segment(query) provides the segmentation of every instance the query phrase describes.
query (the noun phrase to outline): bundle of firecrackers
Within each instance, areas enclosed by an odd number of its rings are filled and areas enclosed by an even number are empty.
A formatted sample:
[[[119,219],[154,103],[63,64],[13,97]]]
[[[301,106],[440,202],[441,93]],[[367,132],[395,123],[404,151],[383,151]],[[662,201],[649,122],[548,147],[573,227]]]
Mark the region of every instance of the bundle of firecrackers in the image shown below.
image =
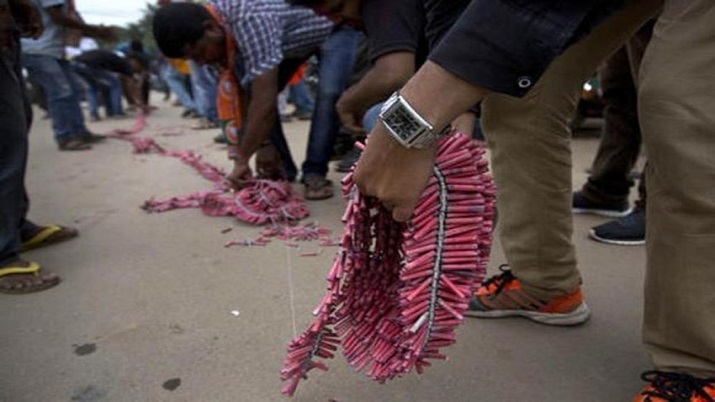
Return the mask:
[[[463,321],[470,297],[484,276],[492,241],[495,190],[483,149],[462,134],[453,134],[440,142],[433,174],[409,222],[399,223],[393,220],[391,213],[374,198],[360,196],[350,172],[343,181],[343,193],[349,201],[343,219],[345,225],[338,254],[327,276],[327,292],[313,312],[315,319],[304,332],[290,342],[281,377],[286,382],[281,392],[292,396],[299,382],[314,368],[327,370],[327,366],[319,359],[330,359],[340,349],[350,365],[377,381],[383,382],[413,371],[421,373],[432,359],[446,359],[440,349],[456,342],[455,328]]]
[[[273,223],[297,221],[306,218],[310,212],[303,199],[295,192],[288,181],[254,180],[238,191],[231,191],[225,181],[226,174],[220,169],[202,160],[201,156],[191,151],[173,151],[164,153],[164,155],[178,158],[201,174],[206,179],[214,183],[214,189],[209,191],[201,191],[185,195],[158,200],[153,198],[145,202],[142,208],[149,212],[165,212],[171,210],[183,208],[200,208],[206,214],[212,216],[232,216],[240,221],[255,225],[261,225]]]
[[[273,224],[298,221],[309,216],[309,210],[303,199],[294,192],[290,184],[286,181],[252,180],[248,185],[236,192],[232,191],[226,182],[226,173],[221,169],[203,160],[200,155],[191,150],[177,151],[169,151],[157,144],[153,138],[133,136],[146,128],[146,116],[140,114],[131,130],[115,130],[109,133],[110,137],[128,141],[132,144],[134,152],[144,154],[154,152],[164,156],[174,157],[191,167],[207,180],[213,183],[213,189],[159,200],[153,198],[146,201],[142,208],[148,212],[163,212],[183,208],[201,208],[203,212],[211,216],[232,216],[240,221],[255,225]]]

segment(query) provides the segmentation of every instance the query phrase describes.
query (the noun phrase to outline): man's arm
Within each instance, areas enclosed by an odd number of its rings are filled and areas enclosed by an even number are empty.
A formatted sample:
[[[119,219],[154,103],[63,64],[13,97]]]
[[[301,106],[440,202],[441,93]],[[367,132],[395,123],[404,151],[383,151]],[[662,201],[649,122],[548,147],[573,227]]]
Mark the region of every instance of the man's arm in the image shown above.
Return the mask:
[[[362,132],[362,127],[360,120],[365,111],[373,105],[388,98],[390,94],[404,85],[415,72],[415,53],[407,51],[398,51],[385,54],[377,59],[375,63],[359,81],[345,91],[336,104],[336,109],[343,125],[353,132]]]
[[[91,37],[108,40],[112,40],[116,38],[115,32],[109,27],[93,25],[90,25],[75,19],[65,13],[61,4],[56,6],[53,6],[46,9],[52,20],[59,25],[67,28],[80,30],[86,35]]]
[[[405,221],[409,219],[422,191],[426,186],[434,165],[436,145],[426,149],[407,149],[393,139],[382,124],[376,124],[369,136],[368,145],[359,160],[354,174],[355,180],[362,194],[378,197],[385,205],[393,208],[394,220]],[[427,62],[401,90],[402,95],[418,113],[433,125],[436,131],[440,131],[461,114],[486,97],[489,91],[482,87],[474,85],[460,78],[432,62]]]
[[[555,2],[548,0],[534,0],[515,13],[515,2],[494,0],[487,2],[471,2],[463,14],[430,55],[430,59],[405,86],[401,92],[409,104],[438,131],[471,106],[482,100],[492,91],[520,97],[528,92],[554,58],[583,33],[583,28],[595,22],[589,18],[595,7],[607,2],[586,1],[580,2]],[[393,218],[402,221],[409,219],[422,190],[426,185],[434,163],[435,146],[424,150],[404,148],[392,139],[382,124],[377,124],[373,130],[355,172],[355,180],[363,194],[377,197],[393,210]],[[640,0],[640,4],[658,0]]]
[[[261,146],[264,141],[268,140],[277,118],[278,76],[278,67],[276,66],[255,78],[251,84],[251,94],[248,104],[243,134],[237,145],[237,155],[234,160],[234,168],[227,180],[236,187],[241,187],[251,173],[248,163],[250,159]]]

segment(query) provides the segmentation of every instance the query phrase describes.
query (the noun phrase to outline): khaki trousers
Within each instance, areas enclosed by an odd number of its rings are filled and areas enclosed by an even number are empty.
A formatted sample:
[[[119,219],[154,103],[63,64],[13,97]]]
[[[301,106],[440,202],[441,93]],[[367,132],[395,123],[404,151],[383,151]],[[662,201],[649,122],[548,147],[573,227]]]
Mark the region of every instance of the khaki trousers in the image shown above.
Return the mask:
[[[539,81],[525,97],[517,98],[504,95],[490,95],[482,104],[482,123],[492,155],[492,168],[498,191],[497,202],[499,213],[500,239],[509,265],[528,293],[539,299],[546,299],[571,292],[582,281],[576,266],[575,250],[571,239],[573,228],[571,207],[572,197],[571,164],[571,133],[567,125],[568,119],[573,116],[582,85],[596,70],[600,63],[622,46],[646,21],[660,10],[662,0],[637,0],[600,25],[585,38],[572,46],[551,64]]]
[[[715,3],[711,0],[666,0],[664,11],[656,24],[653,37],[642,62],[639,87],[639,118],[649,159],[647,189],[647,261],[643,339],[655,367],[667,371],[684,371],[698,376],[715,377]]]

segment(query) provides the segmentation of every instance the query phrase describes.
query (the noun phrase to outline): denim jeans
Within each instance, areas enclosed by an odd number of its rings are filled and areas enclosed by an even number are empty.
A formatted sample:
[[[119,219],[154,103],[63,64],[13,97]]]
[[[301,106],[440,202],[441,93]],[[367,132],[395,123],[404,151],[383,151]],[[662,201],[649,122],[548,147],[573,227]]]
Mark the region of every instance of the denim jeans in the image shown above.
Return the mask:
[[[198,110],[191,93],[189,91],[191,85],[187,85],[186,78],[181,75],[175,68],[168,64],[164,64],[161,68],[160,73],[162,78],[168,85],[172,92],[174,92],[180,104],[186,109],[196,111]]]
[[[86,95],[89,106],[91,116],[95,117],[99,117],[98,109],[99,105],[98,99],[106,93],[108,96],[104,97],[107,116],[123,115],[122,100],[122,88],[120,80],[112,72],[99,68],[95,68],[79,62],[72,62],[71,65],[73,69],[82,80],[87,84]]]
[[[289,86],[289,101],[295,105],[296,109],[296,114],[304,114],[313,113],[315,104],[313,97],[307,85],[304,80],[300,80],[297,84]]]
[[[27,210],[27,202],[24,189],[24,180],[27,162],[28,142],[28,129],[31,118],[29,105],[27,101],[21,74],[18,67],[19,63],[17,51],[0,50],[0,87],[4,93],[0,97],[0,265],[17,258],[20,246],[19,229]]]
[[[198,112],[212,122],[218,124],[218,113],[216,101],[217,92],[218,78],[213,71],[209,67],[200,65],[192,61],[190,62],[191,70],[191,78],[193,87],[194,99]]]
[[[49,114],[51,119],[55,138],[58,142],[65,141],[75,136],[81,135],[87,131],[80,105],[80,96],[82,87],[67,61],[53,58],[49,56],[22,54],[21,58],[22,64],[27,70],[32,79],[42,87],[46,94]]]
[[[318,54],[319,62],[319,85],[317,90],[305,161],[302,166],[303,178],[314,176],[326,177],[328,169],[328,164],[332,155],[333,147],[340,126],[340,122],[335,109],[335,104],[347,85],[354,66],[357,50],[357,46],[362,36],[360,32],[346,26],[342,26],[335,29],[323,44]]]
[[[362,120],[362,124],[365,132],[369,133],[373,128],[377,122],[379,114],[384,102],[379,103],[374,105],[370,107],[364,115]]]

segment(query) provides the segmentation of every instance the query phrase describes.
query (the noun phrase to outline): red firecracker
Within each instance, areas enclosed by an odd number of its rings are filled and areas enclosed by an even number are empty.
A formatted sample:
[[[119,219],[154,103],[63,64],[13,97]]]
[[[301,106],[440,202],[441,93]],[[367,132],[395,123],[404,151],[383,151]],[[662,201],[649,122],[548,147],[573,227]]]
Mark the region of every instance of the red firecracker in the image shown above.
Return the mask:
[[[461,323],[470,298],[476,286],[483,280],[492,240],[495,190],[483,149],[466,136],[457,133],[440,141],[434,173],[421,197],[410,221],[405,224],[392,220],[391,215],[376,199],[359,195],[350,173],[343,181],[343,192],[349,201],[343,219],[345,226],[338,255],[327,277],[328,285],[327,293],[313,312],[316,318],[306,331],[290,342],[281,377],[286,383],[281,392],[292,395],[301,379],[313,368],[328,369],[318,358],[332,358],[340,345],[349,364],[381,383],[410,372],[413,368],[419,373],[430,364],[429,359],[446,359],[439,349],[456,342],[455,328]]]

